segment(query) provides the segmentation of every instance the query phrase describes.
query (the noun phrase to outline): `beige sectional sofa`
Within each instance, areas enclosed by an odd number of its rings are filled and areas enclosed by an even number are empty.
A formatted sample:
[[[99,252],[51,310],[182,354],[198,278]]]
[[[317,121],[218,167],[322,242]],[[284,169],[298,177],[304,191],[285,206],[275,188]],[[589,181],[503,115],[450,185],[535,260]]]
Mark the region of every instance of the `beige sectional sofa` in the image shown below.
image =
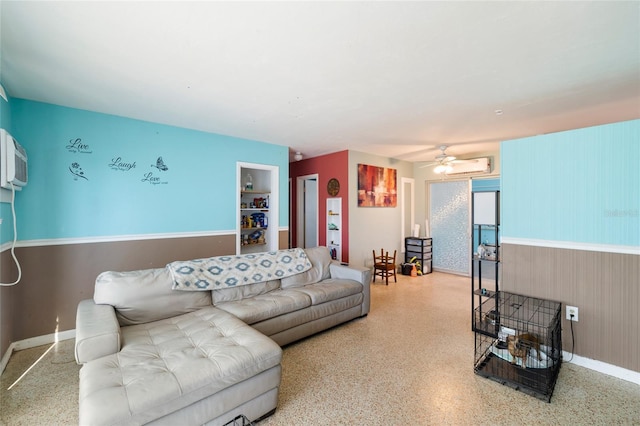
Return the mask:
[[[345,266],[331,261],[327,247],[318,247],[314,249],[279,251],[277,261],[261,261],[261,271],[214,281],[188,278],[178,285],[180,271],[199,269],[203,274],[222,269],[215,266],[221,258],[210,258],[215,263],[182,263],[165,268],[125,272],[106,272],[97,277],[93,299],[82,301],[78,307],[76,326],[76,361],[84,366],[80,369],[80,425],[142,424],[193,425],[200,424],[223,425],[241,414],[253,421],[271,414],[276,408],[281,375],[282,346],[368,313],[370,304],[369,290],[370,270]],[[301,273],[289,267],[289,273],[279,279],[283,255],[286,260],[296,256],[307,265]],[[253,256],[233,256],[243,267]]]

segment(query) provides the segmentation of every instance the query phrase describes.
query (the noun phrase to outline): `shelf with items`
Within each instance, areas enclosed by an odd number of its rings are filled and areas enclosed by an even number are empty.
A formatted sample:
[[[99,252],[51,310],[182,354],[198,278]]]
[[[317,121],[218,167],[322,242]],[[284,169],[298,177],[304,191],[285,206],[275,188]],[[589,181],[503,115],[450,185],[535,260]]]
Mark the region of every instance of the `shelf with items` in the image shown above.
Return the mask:
[[[493,298],[497,293],[494,291],[488,290],[485,288],[480,288],[482,289],[478,289],[474,290],[474,294],[480,296],[482,296],[488,298]]]
[[[278,223],[277,204],[278,170],[276,166],[247,163],[238,163],[237,183],[238,187],[237,221],[237,235],[236,252],[239,254],[252,253],[264,251],[273,251],[278,249]]]
[[[240,191],[241,197],[240,204],[240,208],[244,210],[269,210],[269,201],[270,191],[242,190]]]
[[[327,198],[326,203],[327,218],[326,239],[326,244],[333,260],[342,261],[342,251],[341,247],[342,243],[342,199],[336,197],[334,198]]]

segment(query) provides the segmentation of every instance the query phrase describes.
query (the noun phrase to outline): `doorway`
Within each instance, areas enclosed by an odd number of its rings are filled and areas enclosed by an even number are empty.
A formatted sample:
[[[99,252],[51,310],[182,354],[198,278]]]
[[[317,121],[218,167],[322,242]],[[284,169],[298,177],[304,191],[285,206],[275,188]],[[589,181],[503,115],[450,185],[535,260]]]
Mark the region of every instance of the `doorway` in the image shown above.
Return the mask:
[[[297,177],[297,220],[296,222],[297,236],[296,246],[300,248],[308,248],[318,246],[318,236],[319,232],[318,215],[318,174]]]
[[[470,230],[470,179],[461,181],[433,182],[428,183],[428,191],[430,226],[433,239],[433,268],[445,272],[470,276],[470,255],[471,251]]]

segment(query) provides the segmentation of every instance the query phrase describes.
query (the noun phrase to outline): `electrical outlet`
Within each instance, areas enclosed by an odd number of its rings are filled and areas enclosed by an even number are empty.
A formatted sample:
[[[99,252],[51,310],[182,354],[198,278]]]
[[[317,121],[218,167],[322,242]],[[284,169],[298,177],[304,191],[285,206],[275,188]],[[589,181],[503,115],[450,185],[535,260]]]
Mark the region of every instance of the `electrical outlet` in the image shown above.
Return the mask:
[[[576,323],[579,319],[579,312],[578,307],[572,306],[568,306],[567,304],[566,309],[566,319],[570,321],[576,321]]]

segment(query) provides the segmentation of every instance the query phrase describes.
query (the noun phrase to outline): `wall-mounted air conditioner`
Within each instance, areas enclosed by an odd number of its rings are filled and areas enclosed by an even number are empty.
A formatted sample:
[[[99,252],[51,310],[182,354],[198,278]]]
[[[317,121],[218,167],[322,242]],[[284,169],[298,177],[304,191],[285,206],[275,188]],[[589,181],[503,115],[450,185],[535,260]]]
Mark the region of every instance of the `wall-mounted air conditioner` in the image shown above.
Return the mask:
[[[450,164],[452,170],[446,173],[448,176],[454,175],[484,173],[489,173],[491,164],[490,162],[490,158],[486,157],[468,160],[464,160],[460,162],[454,162]]]
[[[0,187],[10,189],[12,183],[15,190],[19,190],[26,185],[28,180],[27,165],[27,155],[25,149],[4,129],[0,129]]]

